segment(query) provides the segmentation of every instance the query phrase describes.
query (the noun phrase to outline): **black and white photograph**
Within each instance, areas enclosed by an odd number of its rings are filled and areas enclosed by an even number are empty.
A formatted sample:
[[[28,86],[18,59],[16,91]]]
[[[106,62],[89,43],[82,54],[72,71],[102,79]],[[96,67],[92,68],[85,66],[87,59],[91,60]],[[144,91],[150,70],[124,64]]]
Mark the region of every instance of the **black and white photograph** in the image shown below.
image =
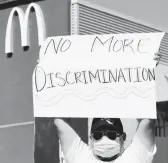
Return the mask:
[[[168,13],[166,0],[152,1],[118,0],[114,1],[108,0],[0,0],[0,48],[1,52],[0,59],[0,104],[1,108],[0,119],[0,163],[77,163],[81,162],[96,163],[106,162],[115,163],[168,163],[168,157],[168,42],[168,26],[167,17]]]

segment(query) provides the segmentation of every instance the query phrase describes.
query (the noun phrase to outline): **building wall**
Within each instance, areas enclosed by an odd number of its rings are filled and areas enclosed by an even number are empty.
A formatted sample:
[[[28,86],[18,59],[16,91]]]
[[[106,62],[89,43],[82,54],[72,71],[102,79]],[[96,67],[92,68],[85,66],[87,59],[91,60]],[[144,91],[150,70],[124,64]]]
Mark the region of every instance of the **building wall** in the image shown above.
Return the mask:
[[[35,17],[33,13],[30,16],[30,41],[31,45],[28,51],[24,52],[21,47],[19,22],[17,17],[15,18],[14,39],[14,53],[11,58],[7,58],[5,51],[5,38],[6,26],[9,14],[12,8],[7,8],[9,9],[0,10],[0,98],[0,140],[0,162],[17,163],[32,163],[33,161],[34,130],[34,126],[31,122],[34,120],[33,115],[32,87],[32,76],[33,70],[37,62],[39,49],[38,43],[36,21]],[[68,35],[70,34],[70,14],[69,16],[70,8],[70,0],[45,0],[43,1],[37,2],[41,7],[44,15],[46,26],[47,32],[47,36]],[[22,6],[18,6],[25,10],[27,5]],[[29,122],[28,124],[23,122]],[[17,126],[21,124],[21,126]]]
[[[148,23],[151,24],[153,24],[157,29],[157,27],[161,27],[165,29],[168,29],[168,22],[165,20],[167,20],[168,10],[167,11],[168,1],[166,0],[161,0],[157,1],[149,0],[148,1],[144,0],[139,1],[131,0],[125,0],[127,1],[119,0],[114,1],[110,0],[84,0],[87,1],[92,2],[100,5],[110,9],[116,11],[125,15],[130,16]]]

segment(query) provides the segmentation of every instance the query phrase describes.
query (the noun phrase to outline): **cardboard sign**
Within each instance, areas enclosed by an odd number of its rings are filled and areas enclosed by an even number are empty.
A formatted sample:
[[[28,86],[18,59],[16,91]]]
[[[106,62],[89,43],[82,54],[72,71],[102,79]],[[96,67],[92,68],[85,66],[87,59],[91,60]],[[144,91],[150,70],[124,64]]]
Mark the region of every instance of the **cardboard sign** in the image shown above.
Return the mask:
[[[34,110],[34,117],[104,117],[137,118],[156,118],[156,105],[155,82],[155,73],[154,68],[156,64],[154,60],[154,55],[158,50],[164,33],[143,33],[139,34],[120,34],[98,35],[69,36],[55,37],[48,38],[40,49],[40,62],[36,67],[33,74],[33,88]]]

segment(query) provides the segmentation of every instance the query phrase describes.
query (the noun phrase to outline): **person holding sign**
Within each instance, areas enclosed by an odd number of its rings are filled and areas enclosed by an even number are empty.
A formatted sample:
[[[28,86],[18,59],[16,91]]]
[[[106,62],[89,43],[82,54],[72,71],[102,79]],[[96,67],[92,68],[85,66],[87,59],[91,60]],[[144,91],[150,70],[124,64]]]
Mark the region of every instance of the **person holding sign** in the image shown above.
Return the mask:
[[[54,123],[57,129],[63,152],[67,163],[82,163],[80,162],[95,163],[107,162],[116,163],[152,163],[156,150],[154,127],[154,120],[146,119],[138,119],[138,126],[136,132],[132,141],[130,145],[127,149],[124,149],[124,142],[126,139],[126,133],[124,132],[122,123],[119,118],[94,118],[92,122],[91,130],[90,134],[91,146],[89,146],[83,142],[76,132],[71,127],[64,119],[55,119]],[[154,59],[159,61],[160,55],[156,54]]]
[[[152,120],[143,119],[145,120],[139,120],[139,124],[136,133],[130,146],[124,151],[124,142],[126,138],[126,134],[123,130],[123,127],[120,119],[116,118],[94,118],[92,124],[90,136],[91,146],[89,146],[83,142],[76,132],[62,119],[56,119],[55,122],[57,129],[63,152],[65,157],[65,161],[68,163],[89,162],[90,163],[111,162],[118,163],[123,163],[127,162],[132,163],[152,163],[153,157],[156,152],[156,147],[154,139],[154,124]]]

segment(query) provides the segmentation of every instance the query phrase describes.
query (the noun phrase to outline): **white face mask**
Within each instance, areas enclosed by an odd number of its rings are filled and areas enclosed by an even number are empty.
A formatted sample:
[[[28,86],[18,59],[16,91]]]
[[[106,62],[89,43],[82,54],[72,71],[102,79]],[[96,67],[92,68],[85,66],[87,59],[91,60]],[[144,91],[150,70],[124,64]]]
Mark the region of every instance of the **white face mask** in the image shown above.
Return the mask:
[[[111,140],[105,136],[103,136],[101,140],[97,141],[93,141],[93,150],[94,154],[105,158],[109,158],[114,156],[120,153],[121,149],[120,144],[117,142],[113,140]]]

